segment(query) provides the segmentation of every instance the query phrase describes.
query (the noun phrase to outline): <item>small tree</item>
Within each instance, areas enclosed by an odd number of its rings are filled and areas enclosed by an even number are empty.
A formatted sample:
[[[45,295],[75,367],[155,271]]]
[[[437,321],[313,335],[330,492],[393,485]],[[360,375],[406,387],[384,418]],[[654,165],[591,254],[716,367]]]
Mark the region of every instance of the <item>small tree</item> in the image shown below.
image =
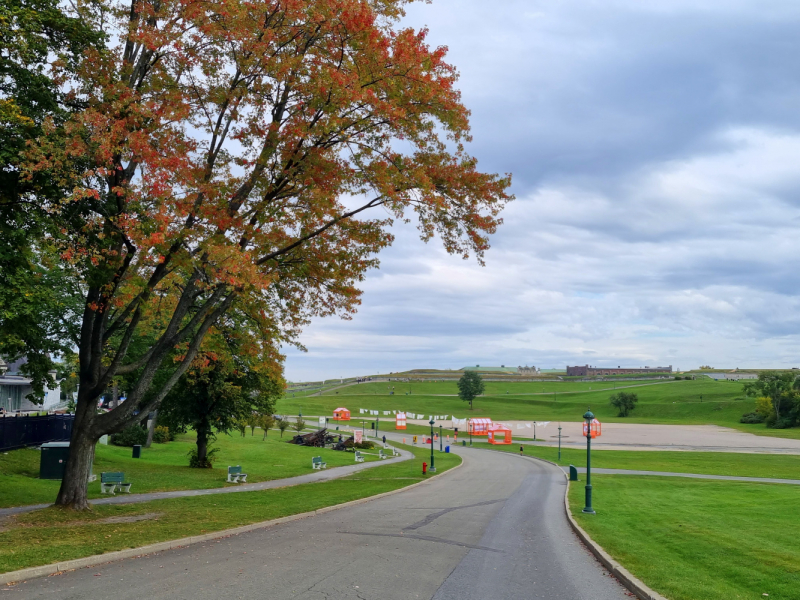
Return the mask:
[[[296,420],[292,425],[292,427],[299,435],[305,427],[306,425],[305,421],[300,417],[298,416]]]
[[[265,414],[260,416],[260,425],[263,431],[263,440],[265,440],[267,436],[268,430],[274,426],[276,421],[274,417],[270,414]]]
[[[474,371],[466,371],[457,383],[459,391],[459,396],[462,400],[470,403],[470,410],[472,410],[474,398],[484,393],[485,387],[484,383],[480,375]]]
[[[251,430],[251,438],[254,434],[255,428],[259,426],[261,421],[261,416],[255,413],[251,413],[247,418],[247,424]]]
[[[280,432],[281,439],[285,431],[290,425],[289,421],[281,417],[276,420],[276,424]]]
[[[638,401],[638,397],[636,393],[619,392],[610,397],[610,401],[611,405],[618,409],[618,417],[626,417],[635,406]]]

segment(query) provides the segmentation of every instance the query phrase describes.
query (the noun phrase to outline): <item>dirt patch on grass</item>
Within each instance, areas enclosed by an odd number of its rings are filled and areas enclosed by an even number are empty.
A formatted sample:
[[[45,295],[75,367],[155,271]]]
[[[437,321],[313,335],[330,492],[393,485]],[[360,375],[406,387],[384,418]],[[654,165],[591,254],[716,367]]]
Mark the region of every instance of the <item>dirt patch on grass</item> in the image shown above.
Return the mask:
[[[146,520],[154,520],[165,514],[160,512],[152,512],[138,515],[125,516],[109,517],[92,522],[99,524],[110,524],[131,523]],[[83,524],[79,522],[78,524]]]
[[[20,522],[16,520],[17,515],[11,515],[4,518],[0,519],[0,533],[13,529],[19,528],[66,527],[74,527],[99,524],[116,524],[133,523],[146,520],[156,520],[165,514],[162,512],[151,512],[142,514],[107,517],[99,519],[79,520],[69,521],[60,523],[56,522],[43,522],[30,523]]]

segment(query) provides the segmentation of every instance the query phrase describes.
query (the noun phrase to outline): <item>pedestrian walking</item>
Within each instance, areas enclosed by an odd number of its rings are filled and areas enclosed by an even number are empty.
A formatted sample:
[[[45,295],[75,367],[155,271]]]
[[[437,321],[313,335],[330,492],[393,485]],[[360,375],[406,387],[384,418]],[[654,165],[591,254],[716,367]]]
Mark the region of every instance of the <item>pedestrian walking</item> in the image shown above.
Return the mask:
[[[386,437],[384,434],[382,438],[384,444],[386,444]]]
[[[524,446],[522,444],[520,447],[520,455],[523,455],[524,450]]]

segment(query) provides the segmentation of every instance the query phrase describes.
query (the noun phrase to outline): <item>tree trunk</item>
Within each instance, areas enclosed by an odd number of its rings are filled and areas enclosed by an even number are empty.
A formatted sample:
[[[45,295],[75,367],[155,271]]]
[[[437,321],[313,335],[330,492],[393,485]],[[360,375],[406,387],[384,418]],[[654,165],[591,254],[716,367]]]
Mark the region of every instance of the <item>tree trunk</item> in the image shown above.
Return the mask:
[[[210,432],[210,426],[206,419],[205,421],[196,425],[197,437],[196,444],[197,448],[198,466],[205,466],[207,459],[208,447],[208,443]]]
[[[153,442],[154,430],[156,426],[157,416],[158,412],[156,409],[153,413],[153,418],[148,423],[148,431],[147,440],[144,448],[150,448]]]
[[[84,399],[79,400],[70,441],[70,453],[58,495],[55,504],[77,510],[88,510],[90,507],[87,496],[88,479],[91,473],[96,444],[99,438],[92,434],[92,426],[96,412],[94,402]]]

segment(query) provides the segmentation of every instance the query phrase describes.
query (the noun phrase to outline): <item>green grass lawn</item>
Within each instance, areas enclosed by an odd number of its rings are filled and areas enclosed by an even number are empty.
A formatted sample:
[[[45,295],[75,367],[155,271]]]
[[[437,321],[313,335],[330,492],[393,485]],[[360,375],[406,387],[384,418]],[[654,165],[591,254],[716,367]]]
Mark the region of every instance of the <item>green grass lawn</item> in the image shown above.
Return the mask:
[[[190,536],[309,511],[401,488],[423,480],[420,464],[427,454],[425,449],[407,447],[418,459],[377,467],[337,480],[263,491],[154,501],[137,504],[96,506],[89,512],[81,513],[52,507],[6,519],[0,526],[0,572],[4,572]],[[462,461],[456,454],[440,454],[435,458],[439,475]],[[151,515],[149,519],[133,522],[103,523],[106,519],[134,518],[143,515]]]
[[[220,435],[214,446],[221,448],[214,469],[189,469],[187,453],[194,445],[195,435],[181,435],[173,442],[165,444],[154,444],[148,449],[143,449],[141,459],[132,459],[132,448],[97,445],[93,471],[97,474],[103,471],[123,471],[132,485],[132,493],[225,487],[227,483],[227,465],[240,465],[248,475],[248,483],[291,477],[312,471],[311,458],[321,454],[330,468],[354,463],[354,454],[316,448],[301,447],[286,443],[294,432],[287,431],[281,439],[279,431],[270,431],[266,440],[262,440],[262,432],[258,428],[252,437],[249,428],[244,438],[237,432],[230,436]],[[35,449],[22,449],[0,454],[0,508],[15,506],[54,502],[61,481],[38,479],[40,451]],[[89,498],[100,497],[100,484],[99,480],[89,484]],[[366,455],[366,461],[377,460],[376,456]]]
[[[401,410],[417,413],[466,417],[490,417],[496,420],[526,420],[577,421],[589,405],[601,421],[696,424],[717,423],[728,425],[737,424],[742,414],[753,410],[754,402],[743,397],[741,384],[706,380],[688,381],[682,380],[661,382],[628,382],[616,385],[616,389],[627,389],[638,394],[639,403],[629,418],[618,418],[616,410],[609,404],[609,396],[615,392],[614,384],[606,382],[487,383],[486,395],[475,399],[473,411],[456,394],[455,384],[451,382],[429,382],[411,383],[412,393],[391,396],[379,390],[385,383],[360,384],[318,396],[300,398],[284,397],[278,403],[277,412],[289,414],[330,415],[335,407],[344,406],[351,410],[353,420],[369,419],[369,415],[359,415],[359,408],[375,410]]]
[[[746,425],[739,422],[740,416],[754,410],[754,400],[744,397],[741,382],[703,380],[684,380],[609,382],[486,382],[486,394],[476,399],[472,410],[458,398],[455,382],[379,382],[354,385],[317,396],[301,397],[284,397],[278,402],[277,412],[286,414],[331,415],[334,408],[344,406],[352,411],[352,423],[364,420],[369,424],[370,416],[358,414],[359,408],[374,410],[400,410],[427,415],[455,415],[459,418],[474,417],[489,417],[495,420],[579,421],[588,406],[602,422],[669,424],[714,424],[760,435],[800,439],[800,428],[785,430],[768,429],[762,424]],[[628,418],[619,418],[608,398],[619,389],[626,389],[639,395],[639,403]],[[389,395],[388,385],[395,386],[395,395]],[[381,415],[381,420],[389,418]]]
[[[586,515],[580,512],[584,504],[583,483],[570,485],[569,499],[573,515],[590,536],[623,565],[648,585],[672,600],[747,600],[767,597],[771,600],[797,600],[800,596],[800,520],[797,516],[800,493],[796,486],[695,480],[678,480],[671,478],[599,475],[593,478],[593,503],[597,515]]]
[[[592,450],[592,468],[604,468],[737,476],[746,477],[761,477],[800,480],[800,455],[777,455],[707,452],[640,451]],[[578,467],[586,467],[586,450],[562,449],[562,459],[558,461],[558,448],[525,444],[523,454],[545,459],[563,466],[574,465]],[[520,444],[504,445],[491,445],[485,442],[473,442],[474,447],[515,453],[519,453]]]

